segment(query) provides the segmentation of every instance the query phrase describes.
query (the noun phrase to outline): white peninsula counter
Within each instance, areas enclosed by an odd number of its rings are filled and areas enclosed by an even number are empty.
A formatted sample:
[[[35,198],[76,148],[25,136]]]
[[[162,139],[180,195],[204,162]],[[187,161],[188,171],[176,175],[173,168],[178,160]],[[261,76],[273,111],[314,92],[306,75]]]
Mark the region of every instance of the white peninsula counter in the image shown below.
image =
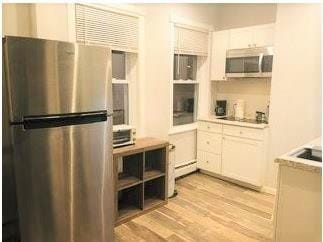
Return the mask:
[[[321,149],[321,138],[318,138],[276,159],[276,161],[279,165],[277,196],[274,221],[275,225],[275,242],[287,242],[291,241],[296,242],[304,242],[306,241],[317,242],[321,241],[321,230],[322,224],[321,220],[322,202],[321,200],[322,162],[295,157],[305,148],[313,149]]]

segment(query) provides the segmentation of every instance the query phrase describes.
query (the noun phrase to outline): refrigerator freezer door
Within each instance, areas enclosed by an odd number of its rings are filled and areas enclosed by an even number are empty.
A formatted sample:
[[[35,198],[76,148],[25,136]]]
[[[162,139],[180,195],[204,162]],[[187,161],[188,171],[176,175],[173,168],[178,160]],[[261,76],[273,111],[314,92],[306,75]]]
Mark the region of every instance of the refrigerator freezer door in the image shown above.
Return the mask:
[[[16,37],[6,37],[4,45],[6,64],[6,76],[8,81],[11,109],[10,117],[12,121],[17,122],[22,121],[23,116],[74,113],[102,110],[112,110],[112,106],[109,101],[111,97],[108,97],[108,88],[111,84],[110,69],[111,50],[107,48],[94,46],[89,46],[65,42],[30,38]]]
[[[112,119],[108,117],[107,121],[95,123],[60,127],[24,130],[19,124],[13,127],[14,136],[15,166],[20,223],[22,237],[25,242],[113,242],[114,210],[114,203],[113,180],[111,126]]]

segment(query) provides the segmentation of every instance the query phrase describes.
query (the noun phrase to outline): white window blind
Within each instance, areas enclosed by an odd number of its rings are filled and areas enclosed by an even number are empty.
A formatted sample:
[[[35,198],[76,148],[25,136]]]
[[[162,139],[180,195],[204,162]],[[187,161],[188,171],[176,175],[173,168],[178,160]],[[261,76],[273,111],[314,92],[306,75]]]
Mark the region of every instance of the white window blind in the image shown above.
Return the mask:
[[[178,54],[186,54],[204,56],[208,55],[208,32],[200,31],[193,29],[187,28],[180,26],[176,26],[175,24],[175,53]]]
[[[81,4],[75,4],[76,36],[77,42],[88,44],[92,44],[108,46],[115,50],[118,50],[130,52],[138,52],[139,20],[137,17],[116,13],[108,10]]]

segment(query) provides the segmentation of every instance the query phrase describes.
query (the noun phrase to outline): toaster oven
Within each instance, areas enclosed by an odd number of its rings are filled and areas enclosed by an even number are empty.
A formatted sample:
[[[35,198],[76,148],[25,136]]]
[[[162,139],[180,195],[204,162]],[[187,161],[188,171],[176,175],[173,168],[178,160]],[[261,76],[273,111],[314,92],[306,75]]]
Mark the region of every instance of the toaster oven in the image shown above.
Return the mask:
[[[116,125],[114,126],[113,127],[113,147],[117,147],[134,144],[136,139],[136,131],[134,127],[127,125]]]

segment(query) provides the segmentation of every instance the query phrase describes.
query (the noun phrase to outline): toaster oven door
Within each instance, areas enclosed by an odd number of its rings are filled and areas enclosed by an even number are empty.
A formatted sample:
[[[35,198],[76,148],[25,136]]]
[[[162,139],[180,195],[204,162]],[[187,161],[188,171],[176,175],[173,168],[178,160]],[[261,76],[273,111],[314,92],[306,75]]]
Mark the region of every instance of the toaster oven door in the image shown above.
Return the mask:
[[[126,130],[121,130],[113,131],[113,147],[116,147],[128,144],[132,142],[132,140],[131,129],[124,129]]]

